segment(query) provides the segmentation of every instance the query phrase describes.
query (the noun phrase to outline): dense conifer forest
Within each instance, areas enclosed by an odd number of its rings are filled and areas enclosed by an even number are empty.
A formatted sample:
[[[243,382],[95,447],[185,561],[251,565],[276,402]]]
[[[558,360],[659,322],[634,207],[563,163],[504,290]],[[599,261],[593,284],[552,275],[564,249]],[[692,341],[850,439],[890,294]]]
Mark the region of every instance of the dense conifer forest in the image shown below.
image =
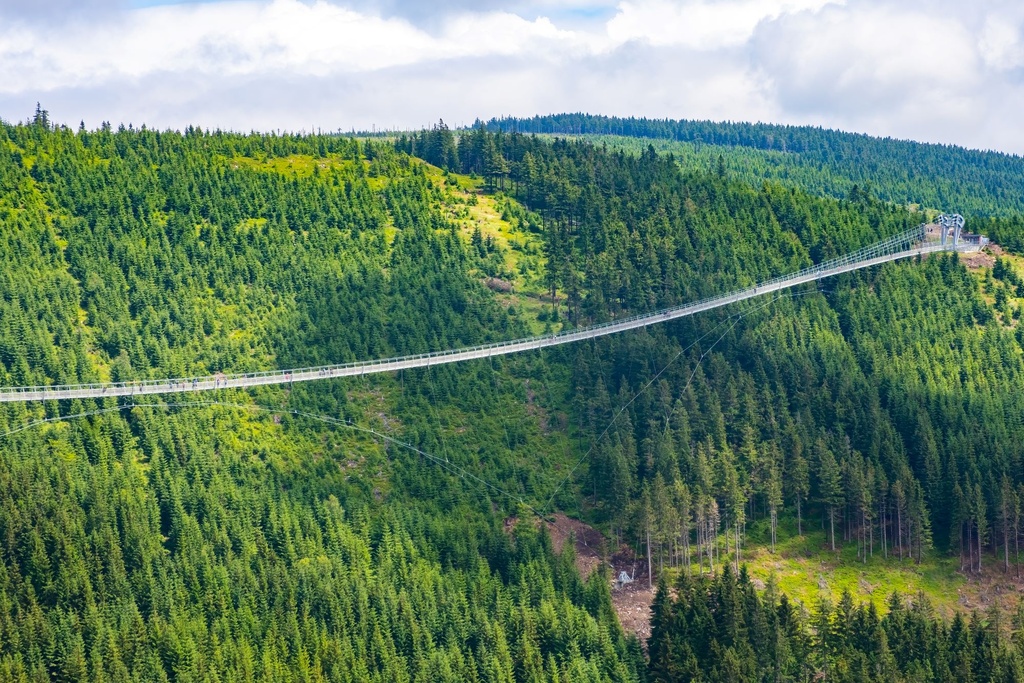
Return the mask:
[[[952,145],[928,144],[811,127],[756,123],[671,120],[608,117],[583,114],[562,114],[520,119],[514,118],[492,119],[486,124],[489,129],[523,133],[582,136],[599,143],[636,149],[653,143],[661,151],[672,152],[683,165],[708,168],[720,158],[734,175],[758,186],[766,179],[815,193],[843,197],[856,187],[891,202],[916,205],[943,210],[949,208],[974,216],[1014,216],[1024,211],[1024,197],[1020,191],[1024,178],[1024,160],[1015,155],[967,149]]]
[[[907,599],[894,592],[881,615],[874,605],[856,605],[848,592],[835,604],[822,600],[808,616],[772,585],[759,595],[743,569],[737,576],[729,566],[714,578],[680,576],[670,592],[668,584],[662,581],[652,611],[653,632],[649,642],[649,682],[660,683],[679,681],[787,681],[818,680],[860,682],[879,681],[985,681],[1010,683],[1024,678],[1024,662],[1019,655],[1019,637],[1008,643],[1000,637],[999,615],[985,621],[976,614],[967,619],[959,613],[947,623],[936,619],[930,604],[924,598]],[[1018,631],[1024,624],[1024,612],[1016,613],[1011,624]]]
[[[1012,618],[966,616],[949,622],[918,598],[862,607],[851,600],[800,605],[771,584],[760,596],[743,568],[745,553],[816,529],[828,548],[854,547],[863,564],[890,558],[911,568],[934,557],[956,557],[965,575],[986,568],[1017,572],[1024,476],[1023,374],[1021,220],[993,211],[984,228],[1010,250],[990,267],[972,270],[955,255],[879,267],[780,297],[583,345],[388,376],[158,400],[5,404],[0,410],[0,679],[19,681],[328,681],[951,680],[1013,680],[1022,667]],[[390,140],[135,129],[68,130],[38,114],[28,124],[0,124],[0,382],[3,386],[201,374],[336,362],[447,348],[611,319],[721,292],[844,253],[924,221],[924,216],[883,200],[884,182],[838,197],[735,177],[725,164],[684,170],[671,156],[478,128],[457,134],[443,126]],[[569,543],[558,553],[543,518],[557,510],[583,519],[635,553],[644,580],[660,585],[646,650],[617,624],[606,564],[583,579]],[[495,208],[494,226],[480,220],[482,205]]]

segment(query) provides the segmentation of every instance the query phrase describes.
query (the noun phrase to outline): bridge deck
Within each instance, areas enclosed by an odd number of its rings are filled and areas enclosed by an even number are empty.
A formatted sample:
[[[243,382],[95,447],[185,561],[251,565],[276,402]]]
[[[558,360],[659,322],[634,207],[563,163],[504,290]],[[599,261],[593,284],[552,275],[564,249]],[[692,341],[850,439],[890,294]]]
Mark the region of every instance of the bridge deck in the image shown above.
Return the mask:
[[[681,306],[563,333],[410,356],[318,367],[190,378],[147,380],[137,382],[0,388],[0,402],[20,402],[166,394],[302,382],[337,377],[355,376],[452,363],[515,353],[596,338],[680,318],[821,279],[889,262],[953,249],[950,245],[926,244],[884,254],[886,249],[907,238],[901,235],[845,257],[737,291]],[[961,245],[955,250],[963,252],[979,250],[975,245]]]

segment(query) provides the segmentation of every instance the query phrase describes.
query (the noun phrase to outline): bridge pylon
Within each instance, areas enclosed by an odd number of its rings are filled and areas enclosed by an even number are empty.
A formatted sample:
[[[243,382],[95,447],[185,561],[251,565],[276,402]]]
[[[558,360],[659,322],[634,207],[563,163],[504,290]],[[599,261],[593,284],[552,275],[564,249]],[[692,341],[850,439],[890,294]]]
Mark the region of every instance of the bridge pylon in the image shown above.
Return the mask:
[[[953,248],[955,249],[959,244],[961,234],[966,221],[963,216],[959,214],[940,214],[936,220],[940,227],[941,237],[941,245],[945,247],[950,230],[953,230]]]

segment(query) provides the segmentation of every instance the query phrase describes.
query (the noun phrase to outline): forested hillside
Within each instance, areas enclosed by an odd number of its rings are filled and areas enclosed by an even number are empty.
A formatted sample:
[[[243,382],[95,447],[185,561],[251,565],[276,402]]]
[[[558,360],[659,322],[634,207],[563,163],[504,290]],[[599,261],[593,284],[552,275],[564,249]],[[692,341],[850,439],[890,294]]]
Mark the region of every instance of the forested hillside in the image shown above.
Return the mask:
[[[734,327],[701,366],[692,362],[708,349],[689,349],[690,361],[667,365],[698,332],[715,328],[711,317],[604,341],[575,359],[577,416],[593,444],[613,415],[660,369],[659,389],[640,393],[589,460],[593,509],[620,523],[654,527],[652,551],[676,562],[694,524],[700,554],[722,524],[742,538],[746,520],[811,503],[828,518],[829,544],[857,542],[865,551],[920,557],[932,544],[961,553],[965,567],[978,563],[985,548],[1017,551],[1024,404],[1016,389],[1024,379],[1018,272],[1003,262],[991,271],[985,290],[995,297],[997,314],[955,254],[844,276],[828,283],[829,293],[781,303]],[[854,200],[818,199],[770,184],[754,189],[718,173],[684,173],[652,150],[642,155],[607,154],[584,142],[545,142],[525,135],[478,132],[462,136],[458,161],[462,171],[486,173],[495,167],[508,174],[491,177],[543,217],[548,244],[547,284],[553,294],[564,290],[568,318],[574,321],[653,309],[723,290],[843,252],[903,229],[921,217],[861,195]],[[427,155],[447,133],[438,129],[398,144]],[[1010,236],[1014,223],[993,220],[988,224]],[[689,509],[676,528],[669,507]]]
[[[576,353],[573,375],[574,414],[587,443],[595,444],[580,490],[588,515],[646,552],[655,570],[672,566],[695,572],[741,563],[747,544],[774,546],[784,517],[788,533],[822,529],[825,548],[855,547],[857,561],[918,563],[931,555],[952,555],[967,574],[995,564],[1012,573],[1019,560],[1022,412],[1021,396],[1020,262],[1002,259],[982,277],[971,273],[954,257],[938,257],[922,263],[893,265],[832,280],[824,293],[779,302],[732,325],[712,316],[603,341]],[[482,174],[539,214],[547,231],[549,293],[563,291],[566,317],[581,322],[659,307],[739,284],[850,249],[923,219],[862,194],[846,200],[822,200],[770,184],[756,188],[730,178],[727,171],[681,173],[671,160],[649,150],[640,156],[604,152],[585,142],[548,142],[520,134],[489,134],[479,130],[461,135],[456,158],[433,157],[462,171]],[[398,142],[399,147],[426,156],[449,147],[443,127]],[[990,219],[984,226],[1009,244],[1020,238],[1019,221]]]
[[[671,153],[684,167],[708,169],[721,162],[734,176],[759,186],[766,179],[816,194],[845,197],[855,188],[887,201],[980,216],[1008,217],[1024,212],[1024,158],[995,152],[971,150],[951,145],[927,144],[824,129],[819,127],[701,121],[686,121],[608,117],[583,114],[561,114],[523,119],[509,118],[488,120],[487,128],[507,132],[583,136],[598,144],[641,150],[652,143],[659,151]]]
[[[240,408],[137,408],[8,433],[34,419],[102,410],[113,402],[3,407],[0,471],[0,680],[120,681],[306,680],[637,680],[642,663],[613,620],[606,581],[597,575],[584,585],[568,557],[560,558],[528,522],[510,533],[487,495],[412,452],[289,414],[293,409],[360,421],[435,450],[438,436],[429,401],[459,388],[458,409],[479,410],[502,401],[503,388],[487,374],[475,383],[466,372],[458,383],[448,376],[405,375],[405,393],[386,380],[216,397]],[[440,213],[438,187],[428,180],[424,166],[385,147],[364,147],[349,140],[126,130],[73,133],[37,123],[0,128],[0,222],[5,260],[0,287],[3,384],[208,372],[387,354],[473,342],[519,331],[519,324],[494,302],[468,270],[479,259]],[[254,404],[286,410],[273,415],[251,411]],[[453,445],[442,452],[455,460],[466,455]]]
[[[835,604],[822,600],[809,618],[772,585],[759,595],[744,570],[737,575],[727,566],[718,576],[693,579],[681,574],[670,597],[668,583],[659,586],[658,598],[652,609],[653,634],[649,642],[651,683],[683,681],[783,681],[813,680],[877,682],[906,681],[985,681],[1010,683],[1024,678],[1024,664],[1018,654],[1019,636],[1009,643],[1002,639],[998,615],[989,620],[957,614],[949,623],[936,622],[930,603],[920,597],[910,601],[893,593],[883,615],[872,605],[856,605],[848,592]],[[1011,623],[1016,630],[1024,626],[1024,612],[1018,612]]]
[[[701,607],[698,595],[729,589],[700,578],[732,565],[737,576],[747,553],[805,535],[830,550],[855,547],[859,563],[908,568],[936,557],[957,556],[965,572],[1016,564],[1024,470],[1021,262],[1011,255],[976,273],[953,255],[880,267],[782,297],[578,346],[400,374],[119,405],[114,400],[3,406],[0,417],[0,678],[6,680],[387,680],[630,681],[662,676],[661,647],[714,681],[711,641],[689,661],[675,626],[657,627],[649,661],[615,621],[606,568],[581,578],[570,549],[558,554],[537,514],[568,511],[633,551],[643,572],[681,577],[673,606],[664,592],[654,616]],[[582,143],[476,130],[457,136],[443,126],[390,141],[185,131],[55,129],[41,115],[28,125],[0,125],[0,234],[6,259],[0,282],[0,385],[212,373],[342,361],[458,346],[613,318],[699,298],[835,256],[920,223],[923,217],[864,193],[829,199],[773,183],[750,184],[723,167],[687,170],[650,148],[638,156]],[[834,669],[852,646],[838,639],[803,667],[780,669],[778,680],[807,680]],[[1015,646],[995,629],[973,652],[997,652],[1002,672],[1020,670]],[[1024,234],[1018,219],[992,218],[985,227],[1012,249]],[[813,647],[814,625],[795,615],[787,625],[788,648]],[[743,583],[751,625],[781,600],[772,592],[761,600]],[[959,669],[984,681],[992,663],[979,654]],[[920,628],[948,628],[924,610]],[[758,680],[742,652],[740,680]],[[883,660],[876,672],[917,670]]]

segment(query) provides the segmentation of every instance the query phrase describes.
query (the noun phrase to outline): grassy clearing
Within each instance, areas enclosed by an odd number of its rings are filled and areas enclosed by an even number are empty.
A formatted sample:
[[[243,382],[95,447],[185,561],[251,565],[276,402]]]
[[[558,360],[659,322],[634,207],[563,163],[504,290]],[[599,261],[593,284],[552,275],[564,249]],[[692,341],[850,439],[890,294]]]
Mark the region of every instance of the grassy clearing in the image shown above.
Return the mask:
[[[1013,613],[1024,596],[1024,581],[1013,566],[1005,573],[999,558],[987,556],[981,575],[964,575],[960,570],[957,556],[945,556],[934,550],[926,556],[921,564],[891,556],[884,559],[877,544],[873,556],[864,561],[858,558],[855,543],[847,544],[834,552],[829,549],[825,532],[818,528],[810,528],[814,520],[804,526],[805,537],[796,536],[795,519],[781,520],[776,553],[771,554],[765,541],[768,532],[766,520],[750,527],[750,545],[743,555],[751,576],[765,583],[773,576],[780,589],[810,610],[825,596],[835,603],[847,589],[857,602],[873,602],[883,614],[886,610],[885,600],[895,591],[907,597],[921,593],[926,596],[939,615],[948,618],[957,612],[968,613],[975,610],[984,613],[993,608],[1008,614]]]
[[[505,267],[512,273],[517,273],[527,252],[522,246],[534,242],[539,253],[540,236],[525,235],[504,216],[503,205],[514,200],[499,194],[484,193],[482,180],[459,174],[448,174],[435,167],[429,167],[428,176],[445,191],[443,209],[447,218],[457,224],[464,235],[469,239],[477,229],[484,238],[490,237],[502,247]],[[513,242],[519,247],[513,249]]]
[[[876,539],[875,552],[864,561],[858,558],[855,543],[849,543],[832,551],[829,547],[825,531],[812,526],[815,520],[805,520],[804,536],[797,536],[795,520],[781,521],[775,554],[771,553],[767,544],[752,545],[743,557],[752,576],[766,584],[772,575],[782,591],[809,609],[813,609],[820,599],[827,598],[835,603],[847,589],[857,602],[873,602],[884,613],[886,600],[894,591],[904,595],[915,595],[920,592],[927,596],[939,613],[948,616],[965,606],[966,577],[957,573],[956,559],[940,557],[934,552],[919,565],[912,560],[891,556],[884,558]],[[750,528],[751,536],[767,535],[767,522],[759,522]]]
[[[1024,278],[1024,257],[1006,252],[997,246],[992,250],[986,250],[980,253],[961,256],[961,260],[965,263],[978,282],[982,298],[993,311],[998,319],[1005,327],[1016,328],[1024,311],[1024,298],[1018,297],[1016,288],[1007,283],[995,279],[992,275],[996,257],[1005,261],[1018,276]],[[998,306],[996,296],[1000,289],[1006,300],[1005,307]]]
[[[965,615],[977,612],[987,619],[994,611],[1006,617],[1013,616],[1024,601],[1024,564],[1017,568],[1011,553],[1009,570],[1004,570],[1001,556],[986,554],[981,574],[967,574],[960,571],[959,558],[933,550],[926,554],[922,563],[896,556],[883,557],[877,537],[873,554],[865,561],[858,557],[855,541],[840,546],[838,536],[836,552],[829,548],[826,532],[815,525],[817,519],[805,520],[803,536],[797,536],[795,518],[780,519],[776,552],[770,552],[768,521],[761,520],[749,525],[741,560],[758,589],[765,589],[772,580],[780,591],[809,611],[815,611],[823,598],[837,604],[844,591],[849,591],[855,603],[873,603],[881,615],[888,611],[887,601],[894,592],[907,599],[923,594],[939,617],[948,619],[959,613]],[[642,585],[646,588],[646,563],[641,555],[633,567]],[[724,563],[733,564],[735,555],[722,553],[721,559],[716,558],[716,571],[720,571]],[[682,569],[665,567],[670,584]],[[694,547],[691,570],[695,574],[699,571]],[[642,546],[625,550],[627,555],[643,550]],[[726,540],[720,535],[719,546],[724,549]]]
[[[283,157],[276,157],[260,159],[240,156],[231,158],[228,162],[229,166],[234,169],[245,168],[262,171],[275,172],[287,175],[294,175],[301,178],[313,175],[318,168],[321,172],[336,169],[353,169],[354,161],[350,159],[345,159],[338,155],[332,155],[316,158],[306,155],[292,155]]]
[[[891,554],[884,558],[877,538],[873,555],[862,561],[853,542],[840,546],[833,552],[829,547],[826,532],[814,526],[815,520],[805,520],[803,537],[796,535],[796,518],[780,519],[776,551],[772,554],[768,541],[768,521],[762,520],[748,526],[748,534],[741,561],[758,587],[764,589],[772,579],[784,594],[812,612],[823,598],[837,603],[845,590],[849,592],[856,603],[873,603],[882,614],[887,611],[887,599],[895,592],[907,597],[924,594],[940,616],[950,618],[957,612],[983,611],[994,605],[1007,610],[1015,609],[1024,585],[1009,574],[991,570],[979,577],[968,577],[958,572],[957,558],[941,556],[936,550],[926,556],[921,564]],[[723,555],[722,561],[732,563],[734,555]],[[691,571],[699,571],[694,563]],[[724,546],[724,537],[718,540]]]
[[[554,321],[550,320],[552,305],[537,295],[528,293],[512,293],[510,294],[497,294],[496,298],[506,307],[515,307],[520,319],[526,322],[530,329],[531,334],[536,336],[560,331],[563,326],[562,320]]]
[[[551,302],[546,300],[542,278],[546,263],[543,252],[543,240],[536,226],[541,222],[514,199],[502,193],[485,192],[483,179],[460,174],[447,173],[438,168],[427,165],[428,176],[443,191],[442,210],[446,218],[456,224],[468,242],[478,230],[483,239],[490,239],[496,247],[496,272],[486,273],[481,271],[476,274],[483,280],[493,276],[509,282],[513,288],[509,293],[498,293],[498,299],[507,306],[514,306],[534,334],[559,331],[563,324],[559,321],[546,321],[552,310]]]

